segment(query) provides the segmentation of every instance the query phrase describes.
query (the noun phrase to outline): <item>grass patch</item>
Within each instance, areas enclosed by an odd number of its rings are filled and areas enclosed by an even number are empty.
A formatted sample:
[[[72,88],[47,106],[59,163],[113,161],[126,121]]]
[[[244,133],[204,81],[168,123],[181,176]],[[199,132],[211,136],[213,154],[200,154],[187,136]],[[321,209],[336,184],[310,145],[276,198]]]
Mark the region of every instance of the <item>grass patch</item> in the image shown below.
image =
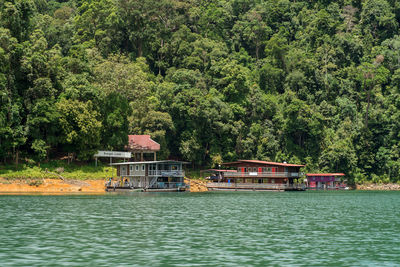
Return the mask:
[[[42,184],[43,184],[43,180],[30,180],[28,183],[28,185],[33,186],[37,186],[37,187]]]
[[[186,169],[185,172],[185,177],[192,179],[201,179],[206,175],[202,173],[201,174],[200,169]]]
[[[71,163],[73,164],[67,164],[63,161],[52,161],[48,163],[43,163],[39,166],[34,166],[26,164],[22,164],[17,168],[13,165],[0,165],[0,177],[4,178],[8,180],[12,180],[19,179],[24,180],[31,179],[29,180],[50,179],[59,179],[58,173],[63,177],[67,179],[81,180],[94,179],[105,179],[114,175],[115,177],[116,173],[115,168],[109,166],[105,166],[101,165],[101,164],[97,167],[89,163],[85,165],[81,164]],[[63,170],[61,174],[59,170]]]

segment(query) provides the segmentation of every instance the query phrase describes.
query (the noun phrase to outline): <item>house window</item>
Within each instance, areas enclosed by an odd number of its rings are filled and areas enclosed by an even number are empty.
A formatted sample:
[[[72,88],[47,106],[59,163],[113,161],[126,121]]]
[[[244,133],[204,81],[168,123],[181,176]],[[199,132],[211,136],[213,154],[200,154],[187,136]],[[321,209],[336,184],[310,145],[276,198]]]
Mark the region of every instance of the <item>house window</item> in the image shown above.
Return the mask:
[[[130,170],[132,173],[133,169],[133,165],[130,165]]]
[[[271,179],[271,183],[274,184],[275,183],[275,179]]]
[[[139,166],[137,165],[135,165],[135,171],[139,171]]]
[[[145,171],[145,166],[146,165],[142,164],[142,171]]]

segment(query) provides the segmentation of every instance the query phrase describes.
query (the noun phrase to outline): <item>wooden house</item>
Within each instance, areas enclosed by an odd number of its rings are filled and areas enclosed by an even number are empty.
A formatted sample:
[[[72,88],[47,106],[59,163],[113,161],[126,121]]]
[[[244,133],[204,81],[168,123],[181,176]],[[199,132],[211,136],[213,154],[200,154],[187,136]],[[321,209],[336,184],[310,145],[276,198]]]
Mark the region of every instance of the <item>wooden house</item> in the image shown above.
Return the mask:
[[[157,161],[156,160],[156,154],[160,149],[160,144],[151,139],[150,135],[128,135],[128,144],[125,148],[130,152],[131,152],[134,159],[134,161],[143,161],[145,160],[144,156],[147,154],[152,154],[153,156],[151,160]]]
[[[183,164],[186,164],[186,162],[167,160],[161,161],[150,161],[128,162],[110,164],[116,167],[118,180],[115,182],[110,180],[106,189],[107,191],[126,190],[151,191],[184,191],[188,188],[184,181],[185,174],[183,168]]]
[[[300,169],[305,165],[273,162],[262,161],[258,160],[240,160],[233,162],[223,163],[222,165],[232,170],[218,171],[218,179],[207,184],[208,190],[291,190],[305,190],[306,185],[301,182],[301,176]]]
[[[307,187],[312,190],[315,189],[324,189],[328,190],[337,189],[348,189],[344,173],[308,173],[306,174],[307,180]]]

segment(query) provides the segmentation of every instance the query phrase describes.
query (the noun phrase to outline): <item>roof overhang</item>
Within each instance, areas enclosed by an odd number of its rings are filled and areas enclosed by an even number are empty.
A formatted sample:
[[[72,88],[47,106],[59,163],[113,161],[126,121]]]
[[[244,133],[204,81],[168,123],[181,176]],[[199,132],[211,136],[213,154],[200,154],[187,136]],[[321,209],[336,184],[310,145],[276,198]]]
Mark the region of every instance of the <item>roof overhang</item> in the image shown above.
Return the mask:
[[[311,176],[309,177],[316,176],[345,176],[345,174],[343,173],[307,173],[306,176]]]
[[[202,172],[237,172],[237,170],[233,170],[219,169],[208,169],[206,170],[202,170]]]
[[[129,162],[113,163],[109,164],[112,166],[123,165],[127,165],[144,164],[153,164],[162,163],[181,164],[190,164],[190,162],[179,161],[171,160],[163,160],[159,161],[147,161]]]
[[[232,166],[244,163],[249,163],[265,165],[279,166],[288,167],[303,167],[306,165],[298,164],[279,163],[277,162],[270,162],[258,160],[237,160],[239,161],[223,163],[221,164],[227,166]]]

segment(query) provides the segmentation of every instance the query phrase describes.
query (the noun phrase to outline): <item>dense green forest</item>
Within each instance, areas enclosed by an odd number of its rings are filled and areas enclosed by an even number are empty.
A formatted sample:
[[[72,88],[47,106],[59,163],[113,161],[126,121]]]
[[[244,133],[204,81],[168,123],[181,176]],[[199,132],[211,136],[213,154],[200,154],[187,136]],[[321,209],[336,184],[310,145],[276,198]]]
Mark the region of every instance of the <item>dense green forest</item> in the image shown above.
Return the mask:
[[[53,158],[62,153],[75,152],[79,160],[88,160],[97,149],[121,150],[127,142],[127,134],[149,134],[161,144],[160,158],[177,158],[190,161],[197,166],[209,166],[237,159],[255,159],[307,164],[306,171],[346,172],[355,182],[372,181],[400,181],[400,1],[389,0],[157,0],[0,0],[0,158],[5,162],[26,158],[38,162]]]

